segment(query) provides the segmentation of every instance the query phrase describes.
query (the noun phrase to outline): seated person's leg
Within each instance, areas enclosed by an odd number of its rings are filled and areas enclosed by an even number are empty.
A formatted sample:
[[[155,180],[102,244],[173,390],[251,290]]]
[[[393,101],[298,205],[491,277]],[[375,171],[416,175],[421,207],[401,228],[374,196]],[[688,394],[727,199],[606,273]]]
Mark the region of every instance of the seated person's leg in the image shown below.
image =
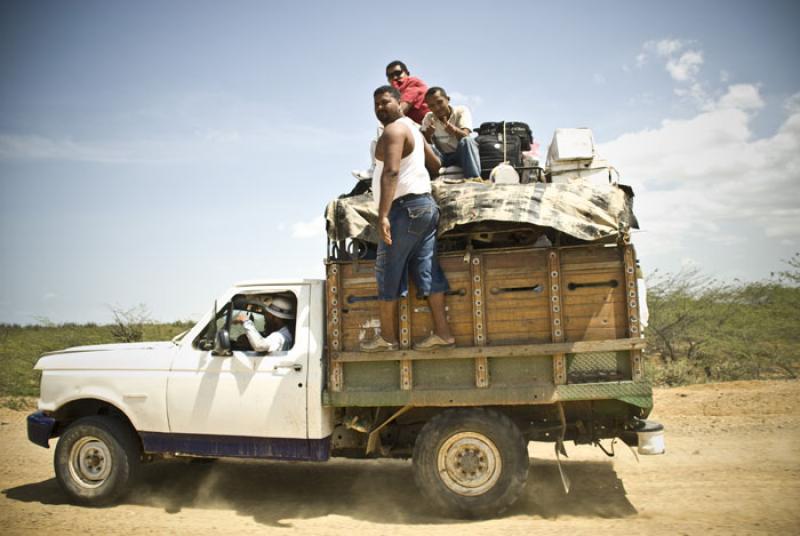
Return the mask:
[[[462,167],[464,178],[473,178],[481,176],[480,161],[479,152],[477,143],[473,137],[469,136],[460,139],[455,153],[453,153],[455,162],[453,164]]]

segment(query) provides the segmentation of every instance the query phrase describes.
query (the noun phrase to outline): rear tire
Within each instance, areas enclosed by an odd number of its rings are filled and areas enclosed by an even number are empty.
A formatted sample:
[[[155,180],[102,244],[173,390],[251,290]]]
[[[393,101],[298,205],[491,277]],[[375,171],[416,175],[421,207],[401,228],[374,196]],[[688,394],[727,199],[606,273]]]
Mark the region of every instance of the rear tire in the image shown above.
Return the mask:
[[[481,518],[496,515],[504,511],[516,501],[526,485],[529,462],[527,452],[527,444],[517,426],[504,414],[491,410],[477,408],[446,410],[426,423],[416,440],[413,456],[415,482],[424,496],[440,509],[454,516],[466,518]]]
[[[74,503],[91,506],[101,506],[113,503],[121,497],[138,475],[141,458],[141,449],[138,437],[128,424],[119,419],[103,416],[92,416],[82,418],[72,423],[59,438],[54,455],[54,464],[57,481]]]

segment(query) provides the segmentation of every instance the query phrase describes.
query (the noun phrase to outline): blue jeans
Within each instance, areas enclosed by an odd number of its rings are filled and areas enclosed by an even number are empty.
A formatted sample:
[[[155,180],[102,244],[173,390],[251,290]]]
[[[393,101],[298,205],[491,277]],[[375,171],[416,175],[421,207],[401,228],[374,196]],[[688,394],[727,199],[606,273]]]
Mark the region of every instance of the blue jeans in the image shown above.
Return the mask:
[[[481,176],[481,171],[478,145],[474,137],[469,136],[460,139],[455,152],[451,153],[443,153],[434,147],[435,151],[442,161],[442,167],[457,166],[462,168],[464,178],[473,178]]]
[[[449,285],[436,257],[436,234],[439,217],[439,209],[430,194],[404,196],[394,201],[388,215],[391,228],[392,245],[388,246],[381,240],[378,246],[375,268],[379,300],[392,301],[407,295],[409,270],[415,282],[420,297],[448,291]]]

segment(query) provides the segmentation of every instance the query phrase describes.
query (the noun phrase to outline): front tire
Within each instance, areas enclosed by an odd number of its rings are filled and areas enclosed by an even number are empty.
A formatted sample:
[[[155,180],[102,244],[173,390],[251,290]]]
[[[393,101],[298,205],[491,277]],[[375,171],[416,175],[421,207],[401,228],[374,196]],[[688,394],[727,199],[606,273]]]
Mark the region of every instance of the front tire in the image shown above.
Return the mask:
[[[516,501],[526,484],[529,463],[526,442],[516,425],[504,414],[491,410],[477,408],[447,410],[428,421],[422,429],[416,441],[413,456],[415,481],[424,496],[436,506],[452,515],[467,518],[480,518],[496,515],[504,511]]]
[[[102,416],[83,417],[72,423],[59,438],[55,451],[54,462],[56,477],[61,487],[74,503],[91,506],[101,506],[113,503],[123,495],[137,475],[141,460],[141,450],[138,438],[126,423],[118,419]]]

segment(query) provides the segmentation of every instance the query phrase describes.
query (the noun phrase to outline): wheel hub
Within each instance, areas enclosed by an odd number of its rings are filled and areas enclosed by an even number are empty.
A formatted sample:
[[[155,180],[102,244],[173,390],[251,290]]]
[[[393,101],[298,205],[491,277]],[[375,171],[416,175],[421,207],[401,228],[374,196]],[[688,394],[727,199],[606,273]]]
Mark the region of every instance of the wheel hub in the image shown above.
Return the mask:
[[[493,488],[500,476],[502,468],[502,460],[498,450],[493,441],[486,436],[476,432],[463,432],[454,435],[447,439],[439,448],[437,464],[440,477],[447,488],[460,495],[469,496],[475,496],[483,494]]]
[[[70,473],[76,483],[84,487],[93,488],[100,486],[111,472],[112,462],[109,448],[103,441],[95,437],[87,436],[76,442],[70,452]]]

